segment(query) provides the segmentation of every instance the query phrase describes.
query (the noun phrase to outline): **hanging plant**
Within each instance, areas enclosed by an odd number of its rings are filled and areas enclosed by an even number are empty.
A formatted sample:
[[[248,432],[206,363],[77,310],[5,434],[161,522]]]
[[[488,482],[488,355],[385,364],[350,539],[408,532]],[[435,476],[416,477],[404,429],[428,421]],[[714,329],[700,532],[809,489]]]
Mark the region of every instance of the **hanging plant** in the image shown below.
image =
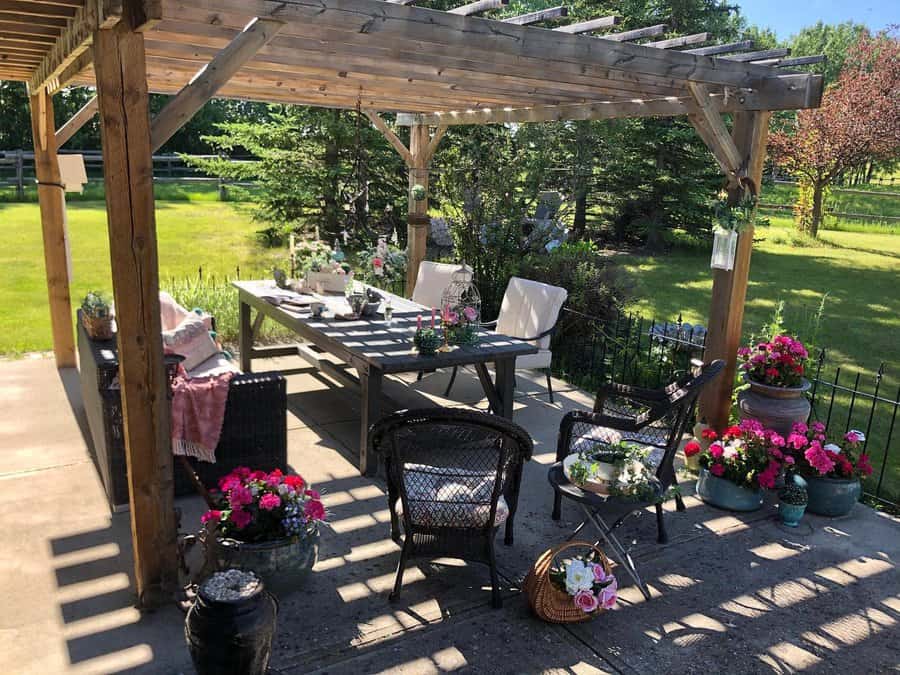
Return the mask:
[[[413,198],[416,202],[420,202],[425,200],[427,196],[427,190],[423,185],[419,184],[414,184],[411,189],[411,193]]]

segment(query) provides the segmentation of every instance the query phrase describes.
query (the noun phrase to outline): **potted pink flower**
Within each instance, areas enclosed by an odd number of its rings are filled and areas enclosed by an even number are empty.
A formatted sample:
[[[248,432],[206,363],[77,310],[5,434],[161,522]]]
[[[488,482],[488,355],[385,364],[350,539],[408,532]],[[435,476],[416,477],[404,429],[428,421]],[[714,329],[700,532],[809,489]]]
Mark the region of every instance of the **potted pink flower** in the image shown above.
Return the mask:
[[[751,511],[760,508],[763,502],[763,489],[773,489],[783,466],[793,464],[794,458],[784,452],[786,441],[781,435],[770,429],[765,429],[757,420],[744,420],[738,425],[730,427],[700,455],[699,463],[701,468],[696,488],[698,496],[705,502],[719,507],[737,511]]]
[[[757,419],[765,427],[773,430],[785,437],[789,434],[794,423],[804,421],[809,417],[810,405],[804,394],[811,386],[804,376],[809,353],[800,341],[788,335],[777,335],[767,342],[761,342],[752,347],[743,347],[737,351],[744,377],[749,387],[738,394],[738,406],[742,419]]]
[[[865,435],[862,431],[851,430],[841,436],[837,442],[828,442],[826,428],[823,423],[817,421],[807,425],[803,423],[796,423],[787,439],[787,448],[796,459],[797,471],[806,479],[808,496],[808,510],[819,515],[832,516],[847,515],[861,495],[861,479],[873,472],[869,457],[865,450]]]
[[[219,480],[218,506],[204,513],[200,521],[207,526],[206,545],[209,558],[216,569],[236,568],[255,572],[273,592],[285,593],[297,588],[308,575],[317,560],[321,524],[326,520],[326,513],[319,494],[299,475],[286,475],[278,469],[268,472],[239,467]]]

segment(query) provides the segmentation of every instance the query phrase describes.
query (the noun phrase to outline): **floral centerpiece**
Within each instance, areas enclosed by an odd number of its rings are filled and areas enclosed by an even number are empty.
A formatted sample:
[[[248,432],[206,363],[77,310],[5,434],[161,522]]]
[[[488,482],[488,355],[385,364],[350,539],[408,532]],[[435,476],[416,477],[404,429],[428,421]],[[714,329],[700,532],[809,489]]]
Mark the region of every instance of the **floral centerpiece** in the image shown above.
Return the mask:
[[[836,441],[829,442],[825,425],[816,421],[808,425],[804,423],[796,423],[787,439],[787,448],[796,458],[795,470],[806,478],[809,501],[808,509],[814,513],[834,516],[847,514],[861,494],[861,479],[873,473],[869,456],[865,451],[865,434],[857,430],[849,430]]]
[[[572,597],[572,603],[585,614],[592,614],[599,609],[608,610],[613,608],[617,601],[617,581],[614,575],[607,571],[594,551],[585,555],[565,560],[558,566],[550,570],[550,579],[556,586]]]
[[[405,278],[407,266],[407,258],[405,250],[387,243],[384,237],[380,237],[376,246],[361,252],[360,257],[366,271],[366,275],[376,283],[380,280],[392,282]]]
[[[730,427],[700,455],[699,463],[702,469],[697,485],[698,495],[705,501],[714,505],[735,510],[754,510],[762,505],[762,489],[773,489],[783,466],[794,464],[794,458],[785,451],[786,439],[775,430],[764,428],[757,420],[744,420],[739,424]]]
[[[479,330],[480,326],[478,312],[474,306],[465,306],[453,308],[447,303],[441,313],[441,325],[446,334],[448,343],[457,345],[478,343],[479,338]]]
[[[757,419],[765,426],[775,430],[783,436],[788,436],[794,423],[805,421],[810,414],[810,404],[802,394],[810,387],[804,376],[809,354],[804,345],[798,340],[788,335],[777,335],[769,341],[757,343],[754,348],[745,346],[737,351],[749,389],[739,392],[738,405],[742,419]]]
[[[654,452],[659,452],[657,448],[624,441],[613,444],[597,443],[591,449],[572,454],[563,461],[563,469],[566,476],[571,482],[588,491],[639,501],[662,502],[670,496],[668,492],[664,493],[655,474],[656,466],[654,459]]]
[[[219,481],[218,505],[204,514],[200,519],[213,536],[207,538],[211,555],[218,569],[230,567],[253,570],[266,582],[267,587],[278,589],[290,588],[303,579],[315,563],[318,549],[319,527],[326,519],[326,512],[319,493],[310,487],[300,475],[286,475],[278,469],[269,472],[238,467]]]

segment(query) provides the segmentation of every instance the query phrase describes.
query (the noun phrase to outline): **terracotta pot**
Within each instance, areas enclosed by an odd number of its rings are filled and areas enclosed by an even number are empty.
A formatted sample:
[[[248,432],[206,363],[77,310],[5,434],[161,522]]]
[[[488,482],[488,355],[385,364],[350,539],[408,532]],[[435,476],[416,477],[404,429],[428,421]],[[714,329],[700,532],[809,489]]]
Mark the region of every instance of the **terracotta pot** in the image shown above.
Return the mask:
[[[789,434],[794,423],[807,421],[812,407],[804,395],[810,387],[810,383],[804,379],[801,385],[796,387],[775,387],[755,382],[745,377],[750,387],[738,394],[738,405],[741,419],[756,419],[765,427],[772,429],[785,437]]]

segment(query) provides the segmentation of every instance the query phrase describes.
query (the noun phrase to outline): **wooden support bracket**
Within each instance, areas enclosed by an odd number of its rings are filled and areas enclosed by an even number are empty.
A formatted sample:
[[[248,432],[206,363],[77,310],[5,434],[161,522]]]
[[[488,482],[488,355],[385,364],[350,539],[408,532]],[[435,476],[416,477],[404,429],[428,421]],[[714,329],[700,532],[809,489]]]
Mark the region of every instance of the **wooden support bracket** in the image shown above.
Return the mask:
[[[707,87],[702,84],[688,81],[688,87],[697,105],[697,112],[688,115],[690,121],[713,154],[722,171],[729,178],[729,183],[734,184],[745,169],[739,152],[721,116],[713,104]]]
[[[64,124],[55,132],[55,138],[57,147],[61,147],[97,113],[98,109],[98,100],[95,95]]]
[[[377,112],[368,110],[361,111],[368,117],[373,124],[382,134],[401,156],[408,167],[413,167],[415,163],[412,155],[406,146],[387,125]]]
[[[154,118],[151,130],[151,148],[154,153],[190,119],[247,62],[263,47],[271,41],[284,24],[277,20],[256,18],[206,65],[176,96],[169,100],[165,107]]]

